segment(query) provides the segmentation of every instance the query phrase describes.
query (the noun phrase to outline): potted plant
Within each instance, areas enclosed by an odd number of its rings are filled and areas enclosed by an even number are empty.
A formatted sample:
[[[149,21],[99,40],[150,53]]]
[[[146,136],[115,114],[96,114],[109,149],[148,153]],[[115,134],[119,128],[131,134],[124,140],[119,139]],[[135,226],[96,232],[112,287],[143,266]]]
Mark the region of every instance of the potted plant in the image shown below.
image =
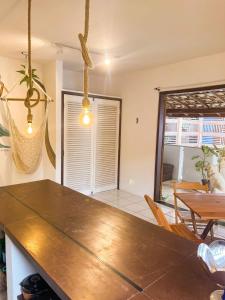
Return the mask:
[[[201,148],[202,152],[202,155],[193,156],[192,159],[196,161],[195,163],[195,167],[196,171],[201,173],[202,179],[202,184],[204,185],[209,184],[208,176],[207,175],[207,171],[210,164],[209,163],[207,159],[213,155],[214,154],[211,148],[208,146],[203,145]]]

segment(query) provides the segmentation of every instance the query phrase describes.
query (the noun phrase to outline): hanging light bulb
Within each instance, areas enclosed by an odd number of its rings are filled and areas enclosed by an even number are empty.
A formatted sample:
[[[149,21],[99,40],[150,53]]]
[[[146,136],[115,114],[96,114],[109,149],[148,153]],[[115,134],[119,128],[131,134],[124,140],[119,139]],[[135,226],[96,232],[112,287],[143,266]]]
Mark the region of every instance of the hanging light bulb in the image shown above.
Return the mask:
[[[93,122],[93,116],[92,112],[90,112],[89,108],[83,108],[83,110],[80,115],[80,124],[85,127],[89,127],[92,126]]]
[[[33,130],[31,121],[30,123],[29,121],[27,124],[27,132],[28,134],[32,134]]]
[[[107,57],[106,57],[104,61],[105,65],[108,65],[108,67],[111,63],[111,59]]]
[[[27,132],[28,134],[32,134],[33,130],[32,125],[33,115],[31,113],[30,109],[28,110],[27,121]]]
[[[82,101],[82,112],[81,112],[79,117],[80,119],[80,125],[84,127],[89,127],[93,125],[94,117],[93,113],[90,110],[90,101],[88,97],[88,92],[86,88],[84,92],[84,97]],[[87,74],[86,72],[85,74]]]

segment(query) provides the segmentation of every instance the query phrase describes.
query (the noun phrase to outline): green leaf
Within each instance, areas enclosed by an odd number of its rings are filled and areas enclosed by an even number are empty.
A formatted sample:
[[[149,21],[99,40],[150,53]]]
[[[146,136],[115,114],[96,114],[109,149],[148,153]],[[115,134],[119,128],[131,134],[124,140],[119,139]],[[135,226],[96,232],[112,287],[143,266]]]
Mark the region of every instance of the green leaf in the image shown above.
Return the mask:
[[[25,71],[23,70],[17,70],[19,71],[15,71],[23,75],[25,75]]]
[[[195,155],[197,156],[193,156],[192,159],[193,160],[194,160],[200,157],[199,155]]]
[[[27,82],[27,78],[25,77],[20,81],[20,86],[23,82]]]
[[[40,85],[40,86],[46,93],[46,89],[42,82],[38,81],[40,80],[34,79],[35,82],[39,85]]]
[[[197,163],[196,161],[195,167],[201,168],[202,166],[203,168],[203,161],[198,161]]]
[[[6,128],[1,124],[0,125],[0,136],[7,136],[11,135],[9,134],[9,130]]]

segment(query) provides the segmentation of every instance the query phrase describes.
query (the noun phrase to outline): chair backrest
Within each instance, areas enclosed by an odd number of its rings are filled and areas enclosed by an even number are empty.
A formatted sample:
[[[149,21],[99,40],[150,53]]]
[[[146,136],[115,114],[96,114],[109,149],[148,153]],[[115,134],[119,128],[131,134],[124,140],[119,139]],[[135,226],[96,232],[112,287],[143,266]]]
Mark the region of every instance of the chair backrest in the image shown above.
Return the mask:
[[[162,211],[152,199],[147,195],[144,196],[144,197],[152,212],[159,225],[170,231],[172,231],[172,230],[169,223],[166,218],[163,212]]]
[[[207,184],[205,185],[200,184],[202,183],[196,182],[174,182],[173,185],[174,193],[176,193],[177,189],[187,190],[192,191],[190,190],[197,191],[202,191],[209,192],[209,188]]]

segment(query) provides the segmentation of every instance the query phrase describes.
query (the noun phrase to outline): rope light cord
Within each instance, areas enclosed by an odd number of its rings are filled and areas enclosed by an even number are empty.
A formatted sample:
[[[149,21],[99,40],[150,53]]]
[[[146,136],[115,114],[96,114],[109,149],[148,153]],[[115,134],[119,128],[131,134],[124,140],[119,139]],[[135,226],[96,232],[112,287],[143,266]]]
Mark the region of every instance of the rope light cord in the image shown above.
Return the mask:
[[[29,87],[28,89],[26,98],[24,102],[25,107],[27,107],[28,111],[27,117],[27,121],[28,123],[32,123],[33,116],[31,110],[31,108],[35,107],[39,102],[40,100],[40,93],[38,89],[33,87],[32,72],[31,55],[32,57],[31,46],[31,8],[32,0],[28,0],[28,70],[29,82],[28,80]],[[30,100],[34,93],[35,91],[36,95],[36,101],[33,102],[32,105]]]
[[[31,1],[33,0],[28,0],[28,66],[29,82],[29,89],[33,88],[32,87],[32,75],[31,58]]]
[[[80,42],[81,46],[81,50],[84,63],[83,76],[83,89],[84,97],[82,103],[83,107],[85,108],[89,108],[90,104],[90,102],[88,98],[89,78],[89,69],[93,68],[92,67],[92,62],[90,57],[89,54],[87,46],[87,42],[89,30],[89,18],[90,4],[90,0],[86,0],[85,5],[85,19],[84,30],[84,34],[79,33],[78,37],[79,37]]]
[[[84,38],[85,42],[87,42],[89,27],[89,15],[90,5],[90,1],[88,0],[85,3],[85,27]]]

